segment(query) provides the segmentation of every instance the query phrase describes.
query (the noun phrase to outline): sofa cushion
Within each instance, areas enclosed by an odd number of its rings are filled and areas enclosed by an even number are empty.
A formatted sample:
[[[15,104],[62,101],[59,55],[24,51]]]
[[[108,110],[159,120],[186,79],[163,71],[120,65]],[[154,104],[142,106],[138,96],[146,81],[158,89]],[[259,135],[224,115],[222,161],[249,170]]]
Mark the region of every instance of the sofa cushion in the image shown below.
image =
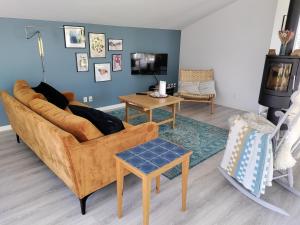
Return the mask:
[[[103,136],[103,135],[91,122],[86,119],[72,114],[59,108],[47,101],[39,99],[35,99],[29,102],[30,108],[34,111],[39,114],[52,123],[64,130],[74,135],[78,140],[78,141],[82,142],[94,139]]]
[[[13,92],[14,95],[16,99],[17,99],[22,103],[28,107],[29,107],[29,102],[35,98],[46,99],[42,94],[35,92],[25,80],[17,80],[14,85]]]
[[[61,93],[47,83],[41,82],[38,86],[33,88],[35,91],[44,95],[50,103],[51,103],[62,109],[64,109],[68,106],[69,102],[67,98]]]
[[[121,120],[111,115],[105,113],[99,110],[98,110],[91,108],[75,105],[69,105],[70,110],[76,115],[83,117],[87,119],[91,122],[105,135],[107,135],[118,132],[124,129],[126,129],[125,128]]]

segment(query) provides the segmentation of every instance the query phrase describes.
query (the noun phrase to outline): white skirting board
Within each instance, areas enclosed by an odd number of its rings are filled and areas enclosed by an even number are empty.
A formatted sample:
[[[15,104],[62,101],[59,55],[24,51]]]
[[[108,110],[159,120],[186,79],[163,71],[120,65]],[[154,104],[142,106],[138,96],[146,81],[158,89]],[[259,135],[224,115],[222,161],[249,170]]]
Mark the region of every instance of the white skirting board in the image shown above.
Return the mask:
[[[116,109],[123,108],[125,107],[125,103],[119,103],[121,104],[116,104],[102,107],[96,108],[97,110],[106,111],[111,111]]]
[[[95,108],[98,110],[105,111],[111,111],[117,109],[126,107],[125,106],[125,104],[123,103],[119,103],[121,104],[116,104],[102,107]],[[0,132],[7,131],[12,129],[10,125],[5,125],[7,126],[0,126]]]
[[[1,126],[0,128],[0,132],[5,131],[11,130],[11,128],[12,130],[11,125],[7,125],[5,126]]]

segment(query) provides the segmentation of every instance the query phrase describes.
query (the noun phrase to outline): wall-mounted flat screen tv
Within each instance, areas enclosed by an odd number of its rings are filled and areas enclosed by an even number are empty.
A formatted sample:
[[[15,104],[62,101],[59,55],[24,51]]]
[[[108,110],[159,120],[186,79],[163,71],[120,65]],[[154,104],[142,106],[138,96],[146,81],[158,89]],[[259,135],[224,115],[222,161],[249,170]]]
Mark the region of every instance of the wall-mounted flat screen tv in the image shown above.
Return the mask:
[[[163,54],[143,53],[132,53],[131,56],[131,74],[134,75],[167,75],[168,61],[168,54]]]

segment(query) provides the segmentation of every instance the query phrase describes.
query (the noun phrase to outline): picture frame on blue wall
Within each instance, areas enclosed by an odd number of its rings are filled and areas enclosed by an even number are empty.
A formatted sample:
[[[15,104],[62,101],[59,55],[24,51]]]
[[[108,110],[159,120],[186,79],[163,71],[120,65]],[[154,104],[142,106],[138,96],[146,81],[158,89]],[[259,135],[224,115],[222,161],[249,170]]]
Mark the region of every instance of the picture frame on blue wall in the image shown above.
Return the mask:
[[[85,33],[85,27],[83,26],[70,26],[64,25],[63,27],[64,29],[65,48],[86,48]]]
[[[94,65],[95,81],[96,82],[110,81],[111,80],[110,63],[95,63]]]
[[[90,54],[90,58],[105,58],[106,56],[106,45],[105,40],[106,42],[105,34],[103,33],[89,33],[89,42]]]
[[[76,66],[77,72],[88,72],[89,70],[88,53],[75,53],[76,62]]]
[[[122,71],[122,55],[120,54],[112,54],[112,70],[113,72],[117,72]]]
[[[115,39],[109,38],[108,41],[108,50],[111,51],[123,51],[123,39]]]

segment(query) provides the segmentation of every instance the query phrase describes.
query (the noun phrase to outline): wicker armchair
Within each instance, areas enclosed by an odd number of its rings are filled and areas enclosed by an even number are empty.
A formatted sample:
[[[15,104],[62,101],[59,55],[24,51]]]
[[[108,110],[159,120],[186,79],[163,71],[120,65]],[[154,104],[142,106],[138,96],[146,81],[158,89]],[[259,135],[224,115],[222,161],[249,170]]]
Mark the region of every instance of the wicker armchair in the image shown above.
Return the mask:
[[[179,83],[180,81],[187,82],[203,82],[207,81],[214,80],[214,73],[213,69],[207,70],[190,70],[182,69],[180,70],[179,79]],[[191,93],[184,91],[180,91],[179,89],[178,95],[184,99],[183,101],[195,102],[204,103],[208,103],[210,104],[211,114],[215,113],[214,112],[214,108],[215,94],[207,94],[207,95]]]

